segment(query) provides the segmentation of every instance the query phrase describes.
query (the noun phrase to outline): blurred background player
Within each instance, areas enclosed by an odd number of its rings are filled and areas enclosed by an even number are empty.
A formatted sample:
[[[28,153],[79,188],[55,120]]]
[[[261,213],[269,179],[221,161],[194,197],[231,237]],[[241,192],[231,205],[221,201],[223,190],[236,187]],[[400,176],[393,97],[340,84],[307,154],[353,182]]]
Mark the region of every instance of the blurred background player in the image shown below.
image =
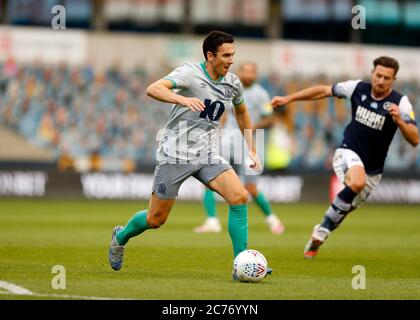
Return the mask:
[[[240,159],[245,159],[247,153],[247,149],[243,144],[243,139],[233,113],[225,113],[221,122],[223,128],[222,141],[222,150],[228,150],[230,160],[232,166],[239,176],[245,187],[258,207],[264,215],[268,226],[273,234],[281,234],[284,230],[283,224],[280,220],[272,211],[270,203],[265,195],[257,188],[258,175],[247,173],[244,162],[235,163],[234,156],[240,154]],[[237,74],[244,88],[244,100],[247,106],[254,129],[263,129],[272,127],[274,119],[269,94],[261,85],[257,83],[258,73],[256,64],[251,62],[245,62],[240,65],[238,69]],[[203,200],[205,211],[207,218],[203,225],[194,228],[194,233],[220,232],[222,228],[220,221],[217,215],[215,194],[212,190],[206,188],[204,194]],[[265,145],[259,145],[257,149],[260,159],[264,159],[264,155]],[[239,135],[239,138],[234,137]]]
[[[125,246],[129,239],[138,235],[149,229],[157,229],[165,223],[174,204],[180,187],[187,178],[193,176],[207,186],[220,194],[229,204],[229,223],[228,230],[232,241],[234,257],[247,248],[248,234],[248,195],[235,172],[226,160],[221,157],[215,148],[216,131],[221,117],[226,109],[234,108],[238,124],[250,149],[249,156],[252,161],[251,167],[260,170],[259,160],[252,143],[251,123],[243,97],[243,89],[238,77],[229,72],[235,52],[233,36],[220,31],[212,31],[205,37],[202,47],[205,61],[198,63],[186,63],[173,71],[167,76],[150,85],[147,90],[147,94],[157,100],[173,104],[169,120],[160,136],[153,186],[148,209],[140,211],[129,220],[125,227],[119,226],[114,227],[109,252],[109,262],[114,271],[122,268]],[[171,89],[179,89],[178,93],[172,92]],[[193,136],[197,137],[196,141],[191,141]]]
[[[413,147],[419,143],[419,135],[413,109],[408,97],[392,89],[399,67],[398,61],[390,57],[383,56],[374,60],[370,83],[359,80],[352,80],[331,85],[324,85],[314,86],[283,97],[277,96],[272,99],[273,106],[285,105],[294,101],[305,100],[316,100],[334,96],[351,100],[352,118],[345,130],[341,146],[336,150],[333,161],[333,167],[337,176],[345,186],[338,194],[327,211],[322,222],[314,227],[312,235],[304,250],[304,258],[313,258],[332,231],[337,228],[348,214],[362,204],[381,180],[385,162],[389,147],[396,132],[399,128],[403,136]]]

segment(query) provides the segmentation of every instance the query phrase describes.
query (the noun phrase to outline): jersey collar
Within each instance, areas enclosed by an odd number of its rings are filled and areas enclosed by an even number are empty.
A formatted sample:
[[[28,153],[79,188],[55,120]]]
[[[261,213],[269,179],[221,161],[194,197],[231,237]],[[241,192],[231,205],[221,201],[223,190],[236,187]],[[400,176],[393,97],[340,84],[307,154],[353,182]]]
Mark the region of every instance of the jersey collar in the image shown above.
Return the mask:
[[[391,89],[390,93],[386,96],[383,98],[379,98],[381,99],[376,98],[373,94],[373,89],[371,85],[370,94],[371,98],[376,101],[382,101],[388,98],[392,93],[393,89]]]
[[[207,78],[211,81],[216,82],[220,82],[225,78],[222,76],[218,79],[217,80],[213,80],[210,76],[207,70],[206,71],[206,67],[205,65],[206,61],[204,61],[200,63],[200,65]]]

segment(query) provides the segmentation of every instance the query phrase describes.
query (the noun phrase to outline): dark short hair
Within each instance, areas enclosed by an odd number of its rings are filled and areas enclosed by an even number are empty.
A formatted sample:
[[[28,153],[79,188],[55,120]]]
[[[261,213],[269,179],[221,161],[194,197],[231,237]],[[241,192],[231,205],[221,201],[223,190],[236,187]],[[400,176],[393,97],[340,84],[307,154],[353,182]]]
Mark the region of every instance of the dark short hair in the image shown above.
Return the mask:
[[[375,69],[378,65],[388,68],[390,68],[394,69],[394,75],[395,77],[399,69],[399,64],[397,60],[393,58],[385,56],[381,56],[381,57],[376,58],[373,63]]]
[[[233,43],[234,41],[233,36],[229,34],[222,31],[212,31],[204,38],[202,49],[203,47],[203,53],[206,60],[207,60],[207,52],[212,52],[214,56],[215,55],[217,54],[218,47],[224,43]]]

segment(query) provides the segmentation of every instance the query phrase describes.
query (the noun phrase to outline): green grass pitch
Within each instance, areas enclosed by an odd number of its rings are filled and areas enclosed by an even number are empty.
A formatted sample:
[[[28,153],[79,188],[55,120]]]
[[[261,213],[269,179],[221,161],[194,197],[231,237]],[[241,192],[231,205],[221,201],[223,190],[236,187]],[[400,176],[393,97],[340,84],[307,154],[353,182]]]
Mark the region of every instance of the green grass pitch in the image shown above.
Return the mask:
[[[256,285],[231,281],[232,257],[231,243],[226,229],[227,217],[227,205],[219,203],[218,208],[224,229],[220,234],[195,235],[191,230],[203,221],[204,216],[201,203],[177,202],[167,222],[160,230],[148,230],[142,235],[131,240],[128,244],[123,268],[119,272],[112,271],[107,261],[108,247],[113,226],[124,223],[137,211],[146,207],[146,202],[124,201],[77,201],[2,199],[0,203],[0,280],[20,286],[43,296],[32,296],[1,294],[0,299],[49,299],[66,298],[52,295],[67,295],[143,299],[270,299],[420,299],[420,210],[418,206],[367,205],[349,215],[343,225],[333,233],[314,260],[303,260],[303,248],[310,235],[313,225],[320,221],[328,204],[277,204],[274,208],[286,225],[286,232],[278,237],[269,232],[261,213],[251,203],[249,214],[249,247],[259,250],[266,256],[274,274]],[[50,284],[55,274],[51,273],[53,265],[63,265],[66,270],[66,290],[54,290]],[[354,265],[363,265],[366,271],[366,289],[353,290],[352,279],[358,275],[351,272]]]

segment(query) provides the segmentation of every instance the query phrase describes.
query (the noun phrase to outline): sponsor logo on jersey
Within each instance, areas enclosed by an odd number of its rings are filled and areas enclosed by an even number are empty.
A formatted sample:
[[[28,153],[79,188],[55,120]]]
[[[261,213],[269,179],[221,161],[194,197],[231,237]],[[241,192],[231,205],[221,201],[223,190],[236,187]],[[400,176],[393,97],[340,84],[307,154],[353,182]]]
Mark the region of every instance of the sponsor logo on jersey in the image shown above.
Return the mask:
[[[200,84],[200,88],[203,88],[201,89],[207,88],[207,84],[205,82],[201,82]]]
[[[373,129],[380,130],[382,130],[384,124],[386,119],[386,117],[382,115],[369,110],[361,106],[358,106],[356,113],[355,119],[356,121],[365,125]]]

